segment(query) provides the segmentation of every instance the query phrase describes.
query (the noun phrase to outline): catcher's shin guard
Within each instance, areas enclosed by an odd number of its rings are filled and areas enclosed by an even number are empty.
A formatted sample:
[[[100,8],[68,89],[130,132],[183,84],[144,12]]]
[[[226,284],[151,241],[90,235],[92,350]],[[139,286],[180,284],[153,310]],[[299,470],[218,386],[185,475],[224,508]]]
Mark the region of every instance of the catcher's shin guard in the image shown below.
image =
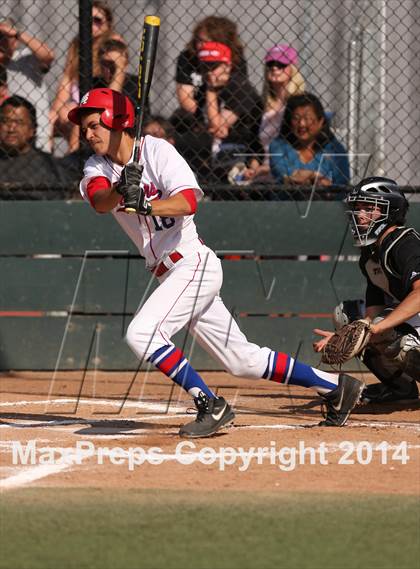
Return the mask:
[[[417,382],[420,382],[420,349],[413,349],[408,352],[406,356],[405,363],[405,373],[412,376]]]
[[[401,402],[409,402],[414,400],[418,400],[419,392],[415,381],[400,381],[396,380],[391,383],[393,384],[381,383],[376,383],[369,385],[362,391],[361,402],[367,404],[377,404]]]
[[[365,364],[380,381],[392,387],[392,382],[397,383],[396,387],[396,391],[400,390],[399,384],[403,382],[420,381],[420,338],[416,329],[406,322],[382,334],[373,336],[364,354],[363,361]],[[374,319],[374,323],[381,322],[387,311]]]
[[[369,385],[364,389],[361,399],[363,403],[373,403],[377,404],[394,402],[417,399],[419,395],[418,389],[414,380],[418,375],[419,365],[415,371],[416,363],[414,366],[413,373],[408,373],[410,358],[406,358],[405,364],[408,368],[403,370],[401,362],[394,359],[390,359],[372,347],[368,347],[364,354],[363,361],[366,366],[375,376],[382,383],[377,383]]]

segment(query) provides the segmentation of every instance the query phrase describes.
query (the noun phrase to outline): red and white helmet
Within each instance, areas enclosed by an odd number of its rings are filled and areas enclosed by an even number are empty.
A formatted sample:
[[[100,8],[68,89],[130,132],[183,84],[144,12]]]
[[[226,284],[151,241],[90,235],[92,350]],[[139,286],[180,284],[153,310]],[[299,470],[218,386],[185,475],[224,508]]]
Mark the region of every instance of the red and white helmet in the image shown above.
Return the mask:
[[[68,118],[73,124],[81,125],[81,117],[83,109],[89,109],[101,111],[101,120],[104,125],[113,130],[122,130],[133,127],[135,123],[135,113],[133,104],[128,97],[121,93],[108,88],[97,88],[89,91],[83,96],[78,106],[69,111]]]

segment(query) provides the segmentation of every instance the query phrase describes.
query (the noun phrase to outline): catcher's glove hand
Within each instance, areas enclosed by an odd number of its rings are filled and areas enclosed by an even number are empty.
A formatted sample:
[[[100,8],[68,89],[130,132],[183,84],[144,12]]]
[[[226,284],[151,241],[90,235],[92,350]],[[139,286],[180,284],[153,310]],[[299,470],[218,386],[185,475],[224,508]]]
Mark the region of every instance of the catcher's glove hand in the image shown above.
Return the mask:
[[[124,205],[126,213],[138,213],[142,215],[150,215],[152,208],[150,202],[146,199],[143,186],[141,180],[142,179],[143,167],[136,163],[127,164],[122,171],[120,180],[115,190],[124,197]]]
[[[361,353],[369,342],[371,336],[369,320],[359,319],[345,326],[333,335],[324,347],[321,359],[322,362],[333,365],[339,365],[344,363],[355,356]]]

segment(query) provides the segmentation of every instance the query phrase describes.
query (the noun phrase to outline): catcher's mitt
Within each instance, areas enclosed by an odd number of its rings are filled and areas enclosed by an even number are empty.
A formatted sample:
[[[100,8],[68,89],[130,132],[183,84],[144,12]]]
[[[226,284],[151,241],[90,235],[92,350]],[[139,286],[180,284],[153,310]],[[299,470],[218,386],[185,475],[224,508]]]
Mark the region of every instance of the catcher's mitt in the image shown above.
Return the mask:
[[[360,319],[346,325],[333,335],[325,346],[322,353],[321,362],[334,365],[340,365],[362,352],[368,343],[371,337],[370,324],[369,320]]]

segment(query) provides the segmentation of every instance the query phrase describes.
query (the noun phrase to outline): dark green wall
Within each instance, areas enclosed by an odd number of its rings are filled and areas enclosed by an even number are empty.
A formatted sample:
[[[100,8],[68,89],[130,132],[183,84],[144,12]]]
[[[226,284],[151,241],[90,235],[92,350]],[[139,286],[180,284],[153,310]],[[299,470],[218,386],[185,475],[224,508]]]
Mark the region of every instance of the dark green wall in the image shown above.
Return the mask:
[[[154,289],[157,283],[146,270],[134,247],[110,215],[98,215],[83,202],[50,202],[0,202],[0,369],[75,369],[97,366],[102,369],[135,369],[138,363],[123,341],[124,332],[145,291]],[[357,268],[357,252],[347,234],[342,206],[338,203],[316,202],[306,211],[306,204],[290,202],[208,202],[201,205],[196,220],[200,234],[206,243],[221,255],[234,255],[234,259],[224,260],[224,281],[222,295],[228,308],[237,316],[240,327],[252,341],[294,354],[308,363],[317,364],[320,358],[312,352],[312,328],[317,327],[331,328],[329,312],[340,299],[363,296],[363,283]],[[219,365],[199,348],[194,346],[191,358],[194,365],[201,369],[219,369]],[[418,226],[420,204],[412,204],[409,222]],[[180,333],[175,340],[180,347],[186,342],[185,334]],[[314,256],[305,261],[284,257]],[[245,254],[252,258],[235,260],[236,256]],[[188,355],[191,346],[188,342],[184,347]]]

